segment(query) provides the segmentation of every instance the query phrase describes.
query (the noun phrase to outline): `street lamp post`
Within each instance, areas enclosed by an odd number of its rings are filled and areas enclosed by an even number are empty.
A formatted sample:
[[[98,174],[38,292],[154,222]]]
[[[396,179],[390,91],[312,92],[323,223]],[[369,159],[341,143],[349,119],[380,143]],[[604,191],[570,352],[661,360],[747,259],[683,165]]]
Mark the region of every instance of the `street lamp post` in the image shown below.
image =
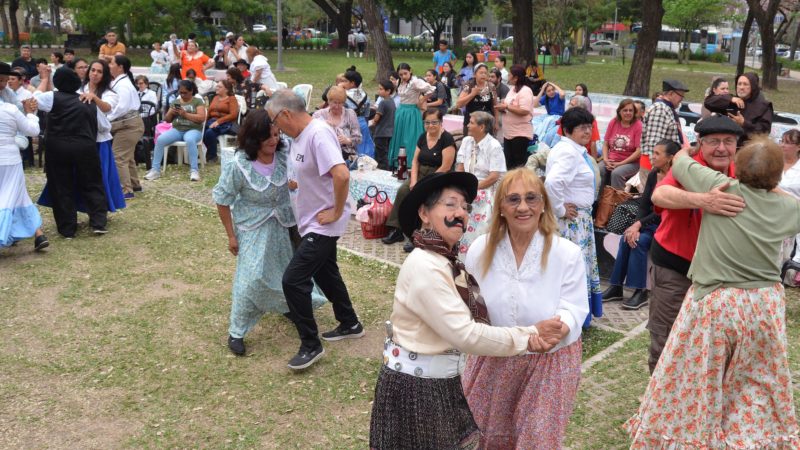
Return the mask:
[[[277,23],[276,30],[278,49],[278,59],[277,63],[276,70],[280,72],[285,70],[283,63],[283,41],[282,32],[283,28],[282,19],[282,0],[277,0]]]

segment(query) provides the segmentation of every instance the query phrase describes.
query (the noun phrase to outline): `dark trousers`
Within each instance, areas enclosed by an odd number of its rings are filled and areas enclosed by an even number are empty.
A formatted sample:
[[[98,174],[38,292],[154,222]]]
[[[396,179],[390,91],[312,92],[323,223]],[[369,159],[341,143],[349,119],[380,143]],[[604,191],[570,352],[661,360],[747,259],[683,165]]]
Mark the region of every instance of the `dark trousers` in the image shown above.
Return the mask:
[[[374,137],[375,151],[375,158],[378,165],[378,169],[385,170],[389,170],[388,158],[388,154],[390,145],[391,137]]]
[[[73,145],[63,142],[56,144],[49,142],[46,148],[46,164],[45,169],[53,205],[53,212],[58,231],[62,235],[66,237],[73,237],[77,229],[77,213],[75,201],[76,189],[81,195],[85,203],[91,226],[95,228],[105,227],[107,222],[107,211],[108,205],[104,188],[99,155],[95,146]]]
[[[504,154],[506,161],[507,170],[511,170],[515,168],[522,167],[527,163],[528,156],[528,152],[527,150],[530,139],[526,137],[516,137],[509,139],[505,139],[503,143],[504,149]]]
[[[218,141],[218,137],[225,134],[229,134],[232,124],[233,123],[228,122],[213,128],[208,127],[217,120],[215,119],[210,119],[207,123],[204,134],[202,138],[204,144],[207,150],[206,159],[209,160],[217,158]]]
[[[332,304],[335,317],[343,327],[351,327],[359,322],[353,307],[346,287],[342,279],[337,262],[337,250],[336,243],[339,237],[331,237],[309,232],[302,239],[283,275],[282,284],[290,313],[290,319],[294,322],[299,334],[302,349],[313,350],[322,346],[318,336],[318,327],[314,318],[311,295],[314,281],[318,285],[326,297]]]
[[[651,375],[653,373],[670,333],[673,324],[676,319],[688,290],[691,285],[691,280],[684,275],[671,269],[652,264],[651,268],[652,280],[652,289],[650,298],[649,317],[647,328],[650,333],[650,343],[648,364]]]

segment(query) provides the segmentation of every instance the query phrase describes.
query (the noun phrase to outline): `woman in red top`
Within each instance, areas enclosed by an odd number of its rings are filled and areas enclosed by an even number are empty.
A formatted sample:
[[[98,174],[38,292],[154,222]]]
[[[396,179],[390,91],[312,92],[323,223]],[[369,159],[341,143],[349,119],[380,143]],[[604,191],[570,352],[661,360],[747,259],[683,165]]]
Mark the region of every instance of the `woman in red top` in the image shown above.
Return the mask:
[[[623,189],[626,181],[639,171],[639,162],[641,150],[642,123],[636,118],[636,107],[632,99],[623,99],[616,110],[616,117],[611,120],[606,131],[603,144],[603,158],[599,163],[600,173],[604,185],[609,185],[617,189]]]
[[[214,65],[214,61],[198,49],[197,43],[193,41],[189,41],[185,50],[181,51],[181,72],[182,78],[186,79],[186,72],[190,69],[194,69],[197,77],[203,80],[207,80],[203,70],[212,68]]]
[[[229,80],[218,81],[216,88],[215,94],[208,108],[208,119],[203,137],[203,142],[207,150],[207,161],[214,161],[217,157],[217,151],[218,137],[224,134],[236,134],[232,128],[237,121],[239,110],[239,104],[235,96],[233,84]]]

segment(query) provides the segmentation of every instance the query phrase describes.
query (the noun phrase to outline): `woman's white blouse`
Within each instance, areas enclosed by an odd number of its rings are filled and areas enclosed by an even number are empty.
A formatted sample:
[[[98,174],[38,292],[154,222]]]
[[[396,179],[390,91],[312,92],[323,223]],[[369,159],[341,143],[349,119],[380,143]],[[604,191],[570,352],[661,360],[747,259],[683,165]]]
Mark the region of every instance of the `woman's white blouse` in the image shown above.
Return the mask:
[[[778,187],[795,197],[800,199],[800,161],[798,161],[788,170],[784,172]]]
[[[594,171],[584,157],[586,153],[586,148],[576,143],[565,135],[549,152],[546,168],[545,187],[554,213],[557,218],[565,217],[566,212],[565,203],[572,203],[579,207],[591,207],[595,198],[595,176]]]
[[[585,267],[580,247],[565,239],[554,235],[548,257],[546,270],[542,271],[541,263],[545,237],[538,231],[527,250],[522,263],[518,269],[508,236],[501,240],[488,271],[484,273],[482,260],[486,247],[487,234],[479,237],[470,245],[465,262],[466,270],[476,278],[487,306],[492,326],[502,327],[534,325],[538,322],[558,316],[570,329],[569,333],[551,352],[570,344],[580,338],[582,325],[589,312]]]
[[[15,138],[18,134],[26,136],[36,136],[39,132],[39,121],[37,116],[33,114],[23,114],[15,105],[8,103],[0,102],[0,166],[21,164],[22,161],[19,148],[16,143]]]

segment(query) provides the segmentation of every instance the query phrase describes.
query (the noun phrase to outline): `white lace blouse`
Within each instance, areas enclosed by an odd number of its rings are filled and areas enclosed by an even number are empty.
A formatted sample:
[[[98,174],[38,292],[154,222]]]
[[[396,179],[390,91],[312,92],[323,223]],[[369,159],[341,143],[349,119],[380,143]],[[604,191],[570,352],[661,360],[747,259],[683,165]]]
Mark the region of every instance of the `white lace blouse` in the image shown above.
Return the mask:
[[[487,235],[480,236],[470,245],[465,262],[466,270],[476,278],[486,303],[492,325],[502,327],[534,325],[540,321],[559,316],[571,331],[551,352],[575,342],[580,338],[582,325],[589,312],[585,267],[580,248],[568,240],[555,236],[549,252],[546,271],[542,271],[541,262],[545,236],[537,232],[528,249],[518,269],[508,236],[501,240],[488,271],[484,274],[482,259],[486,246]]]

